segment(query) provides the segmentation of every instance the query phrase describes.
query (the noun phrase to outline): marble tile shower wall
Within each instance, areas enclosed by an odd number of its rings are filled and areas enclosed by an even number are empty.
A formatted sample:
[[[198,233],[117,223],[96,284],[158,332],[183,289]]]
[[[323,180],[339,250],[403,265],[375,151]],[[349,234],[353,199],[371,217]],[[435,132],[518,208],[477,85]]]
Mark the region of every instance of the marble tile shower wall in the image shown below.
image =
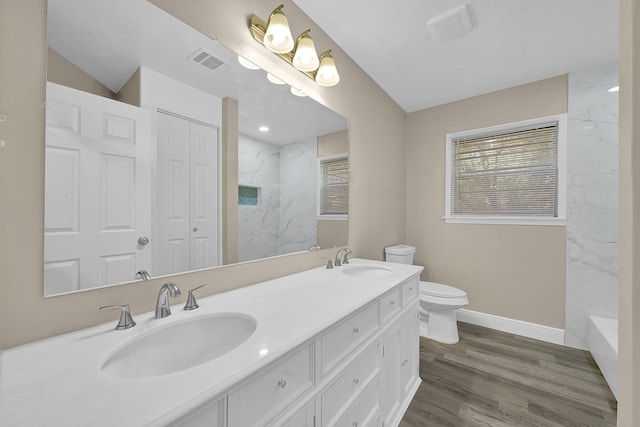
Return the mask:
[[[618,308],[618,273],[617,269],[618,251],[617,221],[618,193],[618,94],[607,90],[618,85],[618,68],[616,63],[590,70],[569,74],[567,227],[565,344],[587,350],[586,340],[589,315],[617,318]]]
[[[239,185],[259,187],[258,205],[238,205],[238,258],[240,262],[304,250],[316,243],[316,216],[317,144],[315,139],[296,143],[282,147],[239,134]]]
[[[317,238],[316,204],[317,196],[317,141],[315,138],[281,147],[280,156],[281,195],[280,200],[280,253],[282,254],[305,250],[316,244]]]
[[[279,147],[244,135],[239,135],[238,146],[238,179],[239,185],[257,187],[259,188],[258,205],[238,205],[238,258],[240,262],[268,257],[278,253],[279,241],[278,237],[280,216],[280,158]]]

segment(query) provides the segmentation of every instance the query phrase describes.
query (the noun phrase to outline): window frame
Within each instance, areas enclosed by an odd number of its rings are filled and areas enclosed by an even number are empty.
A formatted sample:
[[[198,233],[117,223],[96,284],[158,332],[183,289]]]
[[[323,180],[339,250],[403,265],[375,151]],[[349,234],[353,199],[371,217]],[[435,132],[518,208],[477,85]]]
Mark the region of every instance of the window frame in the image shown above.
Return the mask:
[[[322,163],[340,160],[348,160],[349,158],[348,153],[341,153],[333,155],[320,157],[317,160],[317,220],[348,220],[348,214],[322,214],[321,212],[323,176]]]
[[[533,119],[447,134],[446,139],[445,160],[446,164],[445,171],[445,213],[444,218],[445,223],[472,224],[528,225],[561,226],[566,225],[567,170],[567,114],[558,114]],[[557,185],[556,189],[557,205],[557,217],[545,217],[525,215],[453,215],[451,211],[452,207],[451,198],[452,194],[453,170],[453,140],[472,136],[478,137],[495,132],[506,133],[526,127],[548,124],[553,122],[557,122]]]

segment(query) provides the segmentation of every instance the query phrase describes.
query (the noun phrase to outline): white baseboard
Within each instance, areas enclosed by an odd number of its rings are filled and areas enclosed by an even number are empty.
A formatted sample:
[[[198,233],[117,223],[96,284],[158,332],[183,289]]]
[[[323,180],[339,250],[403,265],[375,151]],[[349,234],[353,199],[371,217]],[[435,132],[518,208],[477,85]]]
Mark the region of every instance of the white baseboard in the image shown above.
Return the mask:
[[[468,323],[501,331],[515,334],[555,344],[564,345],[564,329],[560,329],[523,321],[465,309],[461,309],[455,312],[457,320]]]

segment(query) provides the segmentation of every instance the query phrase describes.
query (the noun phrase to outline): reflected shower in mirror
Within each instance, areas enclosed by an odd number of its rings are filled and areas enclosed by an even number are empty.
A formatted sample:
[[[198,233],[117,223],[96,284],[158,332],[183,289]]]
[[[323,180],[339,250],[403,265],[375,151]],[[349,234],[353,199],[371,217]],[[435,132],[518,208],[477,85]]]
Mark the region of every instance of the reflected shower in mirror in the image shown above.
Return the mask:
[[[45,183],[45,296],[135,281],[136,272],[144,270],[155,277],[301,251],[315,245],[324,247],[346,245],[346,217],[320,215],[317,206],[322,181],[318,169],[323,157],[348,152],[347,120],[285,84],[271,84],[263,70],[251,70],[239,65],[237,54],[144,0],[49,0]],[[222,215],[238,213],[238,230],[225,230],[238,242],[222,241]],[[223,114],[238,118],[238,136],[222,140]],[[238,187],[238,206],[225,206],[223,193]],[[224,165],[223,150],[238,150],[238,165]],[[222,170],[237,170],[239,176],[222,176]]]

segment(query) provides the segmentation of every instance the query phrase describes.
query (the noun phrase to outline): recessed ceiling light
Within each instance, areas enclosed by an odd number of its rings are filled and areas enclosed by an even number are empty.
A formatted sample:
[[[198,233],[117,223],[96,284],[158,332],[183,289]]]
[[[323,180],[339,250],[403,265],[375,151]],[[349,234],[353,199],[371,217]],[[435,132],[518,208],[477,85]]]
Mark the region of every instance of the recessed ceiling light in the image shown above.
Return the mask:
[[[244,67],[248,69],[255,70],[261,69],[260,68],[260,67],[248,60],[242,56],[238,55],[238,62]]]
[[[259,129],[261,132],[265,132],[269,131],[269,128],[266,126],[260,126]]]
[[[267,73],[267,79],[271,82],[277,85],[283,85],[287,83],[270,73]]]
[[[614,86],[616,87],[610,87],[612,88],[608,89],[608,92],[618,92],[619,90],[619,86]]]

